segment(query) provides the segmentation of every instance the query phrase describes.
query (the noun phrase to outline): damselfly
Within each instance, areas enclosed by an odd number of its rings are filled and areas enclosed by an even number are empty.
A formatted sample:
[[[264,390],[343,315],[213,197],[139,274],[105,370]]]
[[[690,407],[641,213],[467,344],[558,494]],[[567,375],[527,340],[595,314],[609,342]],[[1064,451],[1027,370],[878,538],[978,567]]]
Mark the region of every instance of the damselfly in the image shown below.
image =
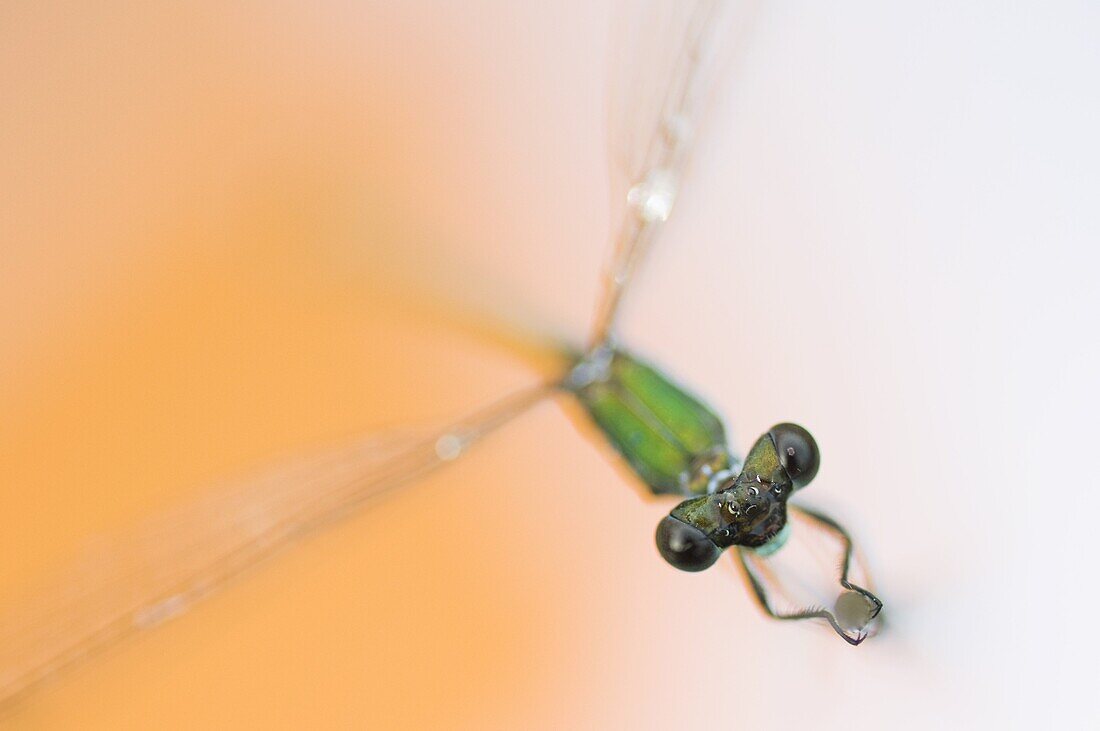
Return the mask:
[[[872,634],[883,603],[852,578],[853,541],[837,521],[788,501],[814,479],[819,463],[818,446],[805,428],[781,422],[759,438],[742,460],[728,444],[724,425],[712,409],[657,369],[622,346],[615,335],[621,305],[647,252],[674,208],[719,52],[723,10],[715,0],[676,4],[674,14],[656,21],[674,49],[658,71],[649,70],[641,81],[655,101],[652,115],[637,117],[650,125],[642,146],[631,143],[634,160],[624,162],[631,185],[592,333],[586,344],[563,351],[564,368],[557,376],[428,435],[412,438],[368,438],[211,496],[204,502],[142,527],[110,568],[56,607],[32,610],[30,620],[2,638],[0,649],[0,703],[14,699],[51,676],[110,643],[174,617],[281,548],[381,496],[459,458],[480,439],[549,397],[575,400],[638,479],[654,496],[675,495],[682,499],[657,526],[658,553],[674,567],[688,571],[706,570],[727,550],[738,560],[753,596],[767,615],[782,620],[821,619],[853,646]],[[804,565],[782,566],[793,555],[787,539],[795,534],[831,541],[840,565],[828,578],[833,590],[820,606],[795,599],[804,581]],[[779,605],[784,596],[793,609]]]

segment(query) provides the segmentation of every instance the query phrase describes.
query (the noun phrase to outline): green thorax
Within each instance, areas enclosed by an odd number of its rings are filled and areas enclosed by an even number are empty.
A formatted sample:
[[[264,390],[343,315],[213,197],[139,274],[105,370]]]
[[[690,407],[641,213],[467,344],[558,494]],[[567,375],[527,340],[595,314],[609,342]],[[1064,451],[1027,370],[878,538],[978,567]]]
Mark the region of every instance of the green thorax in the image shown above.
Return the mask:
[[[592,353],[574,367],[567,384],[612,445],[653,492],[692,495],[705,494],[715,475],[731,470],[731,459],[722,422],[709,408],[653,367],[620,350],[602,348]]]

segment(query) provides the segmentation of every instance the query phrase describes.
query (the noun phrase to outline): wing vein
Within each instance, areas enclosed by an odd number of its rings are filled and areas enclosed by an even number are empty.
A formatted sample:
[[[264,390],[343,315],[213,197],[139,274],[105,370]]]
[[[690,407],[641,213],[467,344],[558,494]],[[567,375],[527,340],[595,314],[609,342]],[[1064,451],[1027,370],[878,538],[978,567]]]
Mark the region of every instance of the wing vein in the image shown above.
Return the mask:
[[[113,643],[174,618],[299,539],[349,515],[358,508],[451,462],[476,442],[549,396],[556,387],[547,383],[518,393],[448,427],[410,439],[367,439],[307,461],[291,465],[217,491],[182,509],[147,521],[113,541],[109,551],[88,555],[54,590],[22,604],[23,614],[11,616],[0,628],[0,708],[9,707],[47,679]]]

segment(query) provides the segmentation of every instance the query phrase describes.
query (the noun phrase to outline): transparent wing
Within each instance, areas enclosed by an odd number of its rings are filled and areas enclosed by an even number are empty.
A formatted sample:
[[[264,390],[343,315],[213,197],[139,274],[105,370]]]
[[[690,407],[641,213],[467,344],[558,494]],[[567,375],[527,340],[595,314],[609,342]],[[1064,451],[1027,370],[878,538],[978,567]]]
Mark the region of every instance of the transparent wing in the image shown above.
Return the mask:
[[[470,445],[548,396],[553,387],[543,385],[499,402],[465,420],[420,437],[370,437],[219,489],[193,504],[156,517],[87,554],[55,588],[17,606],[0,623],[0,709],[9,704],[45,680],[109,644],[173,618],[295,540],[338,519],[379,496],[424,475],[461,455]]]
[[[731,14],[722,0],[654,0],[623,7],[613,40],[611,66],[619,72],[610,74],[609,121],[613,216],[624,209],[589,345],[598,346],[611,337],[622,297],[661,224],[671,215],[711,80],[723,57],[721,40],[728,34]]]

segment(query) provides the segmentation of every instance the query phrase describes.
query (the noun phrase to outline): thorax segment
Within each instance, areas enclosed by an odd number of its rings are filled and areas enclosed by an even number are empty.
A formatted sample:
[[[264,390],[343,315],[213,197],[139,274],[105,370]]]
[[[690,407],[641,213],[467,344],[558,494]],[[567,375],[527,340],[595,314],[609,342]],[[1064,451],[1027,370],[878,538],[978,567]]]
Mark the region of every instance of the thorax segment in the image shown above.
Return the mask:
[[[605,347],[596,350],[576,363],[565,384],[578,398],[599,429],[653,493],[662,494],[701,495],[716,490],[719,484],[739,472],[740,462],[730,454],[722,422],[713,411],[654,367],[621,350]]]

